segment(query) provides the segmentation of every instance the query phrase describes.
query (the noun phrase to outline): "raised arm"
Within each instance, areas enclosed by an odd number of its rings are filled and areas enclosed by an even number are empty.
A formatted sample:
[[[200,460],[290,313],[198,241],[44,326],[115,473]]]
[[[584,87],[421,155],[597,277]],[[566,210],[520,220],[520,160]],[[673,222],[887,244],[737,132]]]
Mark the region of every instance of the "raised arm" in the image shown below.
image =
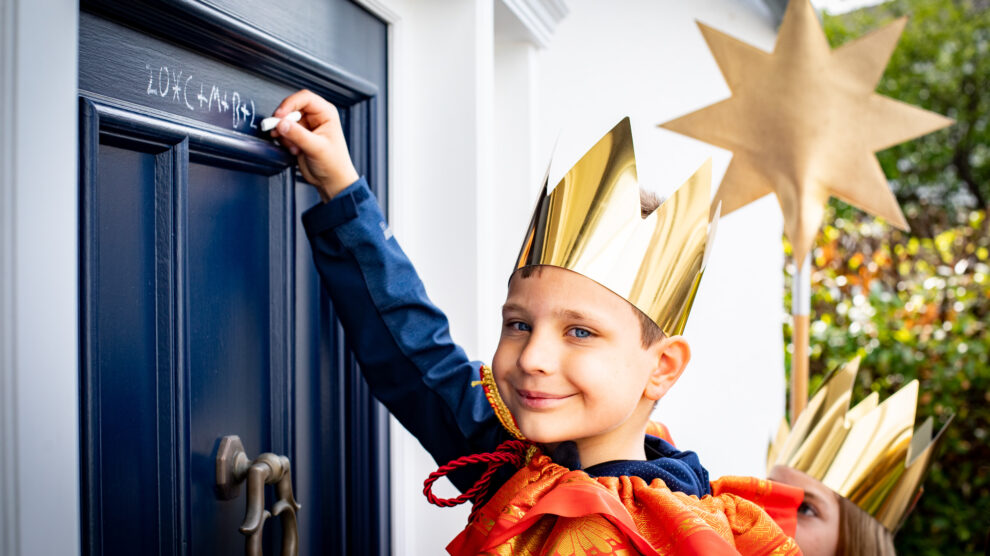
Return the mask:
[[[451,341],[446,316],[430,301],[415,270],[386,225],[383,214],[363,178],[358,178],[347,152],[336,108],[314,94],[304,90],[287,98],[274,113],[281,117],[297,109],[304,115],[298,124],[284,119],[272,133],[297,157],[304,177],[319,190],[324,202],[308,210],[302,219],[313,250],[314,261],[373,394],[412,432],[440,465],[465,454],[490,450],[505,436],[480,388],[471,388],[469,384],[478,377],[479,362],[471,362],[462,349]],[[455,478],[455,483],[462,487],[471,477]]]

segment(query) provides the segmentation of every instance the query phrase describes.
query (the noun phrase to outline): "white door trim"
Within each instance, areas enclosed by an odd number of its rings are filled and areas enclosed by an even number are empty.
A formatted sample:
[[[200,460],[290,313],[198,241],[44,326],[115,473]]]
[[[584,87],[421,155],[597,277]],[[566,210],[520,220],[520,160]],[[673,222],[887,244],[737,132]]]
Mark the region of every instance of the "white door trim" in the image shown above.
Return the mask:
[[[0,30],[0,118],[4,129],[0,136],[0,409],[0,552],[12,556],[43,554],[76,555],[80,550],[80,504],[78,363],[79,359],[78,289],[77,62],[78,2],[74,0],[4,0]]]

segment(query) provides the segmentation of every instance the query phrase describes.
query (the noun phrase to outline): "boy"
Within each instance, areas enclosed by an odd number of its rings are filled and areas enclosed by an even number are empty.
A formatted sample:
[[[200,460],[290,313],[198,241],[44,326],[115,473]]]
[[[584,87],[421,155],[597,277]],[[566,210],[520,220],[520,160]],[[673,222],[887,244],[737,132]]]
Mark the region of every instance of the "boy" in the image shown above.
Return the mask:
[[[599,553],[797,553],[797,547],[766,512],[781,516],[790,533],[800,495],[764,481],[744,479],[711,483],[695,455],[645,433],[652,408],[680,376],[690,357],[689,345],[680,335],[700,278],[708,218],[709,189],[684,186],[650,221],[650,234],[638,233],[639,224],[613,209],[639,200],[627,119],[590,150],[552,194],[541,197],[503,306],[503,329],[491,370],[482,367],[483,392],[470,386],[480,366],[450,340],[444,315],[429,301],[414,269],[387,230],[380,210],[350,160],[335,107],[308,91],[300,91],[285,99],[273,115],[304,114],[298,124],[285,117],[271,133],[296,156],[305,179],[316,186],[324,202],[302,216],[318,268],[373,393],[414,434],[439,463],[458,460],[442,469],[465,494],[452,501],[430,500],[442,504],[470,500],[476,503],[469,525],[447,548],[453,554],[498,553],[565,553],[593,549]],[[460,466],[477,462],[490,463],[484,474]],[[506,461],[521,469],[495,468]]]

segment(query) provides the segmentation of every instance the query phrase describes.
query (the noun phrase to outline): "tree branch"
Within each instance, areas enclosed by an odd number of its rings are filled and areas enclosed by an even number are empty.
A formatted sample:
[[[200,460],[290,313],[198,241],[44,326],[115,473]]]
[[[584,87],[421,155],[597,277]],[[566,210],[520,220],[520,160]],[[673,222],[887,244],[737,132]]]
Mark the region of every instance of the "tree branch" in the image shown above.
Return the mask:
[[[953,155],[953,163],[957,171],[958,176],[966,185],[970,193],[975,197],[978,207],[985,209],[990,208],[985,197],[980,190],[979,185],[973,175],[971,166],[969,160],[970,150],[964,148],[960,145]]]
[[[970,163],[971,148],[969,146],[973,132],[972,120],[967,116],[963,135],[957,143],[953,155],[953,163],[961,180],[966,184],[967,188],[976,200],[979,208],[986,209],[990,208],[985,195],[980,190],[980,185],[974,175]],[[970,93],[966,103],[966,116],[975,115],[979,105],[979,98],[978,93]],[[960,91],[979,91],[980,88],[972,77],[964,77]]]

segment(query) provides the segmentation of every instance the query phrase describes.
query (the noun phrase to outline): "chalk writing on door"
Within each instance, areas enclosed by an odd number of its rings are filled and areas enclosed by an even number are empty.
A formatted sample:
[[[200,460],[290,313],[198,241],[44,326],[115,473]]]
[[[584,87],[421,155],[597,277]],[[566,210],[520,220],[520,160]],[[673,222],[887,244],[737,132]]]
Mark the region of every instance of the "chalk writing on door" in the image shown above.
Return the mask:
[[[145,93],[167,103],[183,107],[193,112],[221,114],[229,114],[232,128],[238,130],[257,129],[257,116],[254,100],[245,96],[221,84],[213,83],[199,77],[183,68],[148,64],[144,65],[147,73],[147,83]]]

